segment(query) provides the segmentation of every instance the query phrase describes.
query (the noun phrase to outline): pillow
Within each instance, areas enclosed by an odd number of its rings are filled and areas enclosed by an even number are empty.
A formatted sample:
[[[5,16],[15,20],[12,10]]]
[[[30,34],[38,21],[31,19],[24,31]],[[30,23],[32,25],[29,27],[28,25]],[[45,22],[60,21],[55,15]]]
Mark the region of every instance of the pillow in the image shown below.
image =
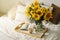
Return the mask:
[[[20,12],[18,13],[17,11],[15,20],[18,21],[25,21],[27,18],[24,13]]]
[[[16,12],[17,7],[15,7],[11,8],[8,12],[8,18],[12,20],[16,19],[15,18]]]
[[[25,7],[26,6],[18,5],[16,13],[16,16],[15,20],[18,21],[23,21],[27,20],[27,18],[25,14],[24,15]]]
[[[53,12],[53,19],[49,20],[53,23],[56,24],[58,24],[60,20],[60,8],[54,4],[52,4],[53,10],[52,14]]]
[[[17,7],[17,11],[15,12],[24,12],[25,10],[25,6],[18,4]]]
[[[15,20],[16,13],[17,11],[22,12],[23,12],[24,8],[23,6],[26,6],[19,1],[16,6],[12,7],[8,12],[8,18],[12,20]]]

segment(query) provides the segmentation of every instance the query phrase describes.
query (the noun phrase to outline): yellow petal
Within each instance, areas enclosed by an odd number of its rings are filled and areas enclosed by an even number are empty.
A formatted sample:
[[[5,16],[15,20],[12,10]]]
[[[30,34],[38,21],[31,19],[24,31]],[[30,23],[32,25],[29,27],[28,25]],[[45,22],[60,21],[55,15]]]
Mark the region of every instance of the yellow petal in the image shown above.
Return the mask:
[[[34,5],[39,5],[38,0],[34,0],[34,4],[33,2]]]
[[[48,14],[47,12],[44,16],[45,21],[46,20],[50,20],[51,17],[52,19],[52,13],[50,11]]]

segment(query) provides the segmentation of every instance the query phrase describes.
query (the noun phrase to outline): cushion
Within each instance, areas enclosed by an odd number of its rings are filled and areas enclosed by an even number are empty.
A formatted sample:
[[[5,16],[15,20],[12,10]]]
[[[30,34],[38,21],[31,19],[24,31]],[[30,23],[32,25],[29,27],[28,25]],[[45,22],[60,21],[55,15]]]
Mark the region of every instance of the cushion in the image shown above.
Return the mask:
[[[25,7],[26,6],[18,5],[17,7],[16,16],[15,20],[18,21],[25,21],[27,18],[25,14],[24,15]]]
[[[24,13],[20,12],[18,13],[17,11],[15,20],[18,21],[25,21],[27,19]]]
[[[53,12],[53,17],[50,21],[55,24],[58,24],[60,20],[60,8],[54,4],[52,4],[53,10],[52,14]]]
[[[16,7],[12,7],[8,12],[8,18],[12,20],[14,20],[16,15],[16,11],[17,7],[15,6]]]
[[[10,9],[8,12],[8,18],[12,20],[15,20],[16,18],[17,13],[19,12],[23,12],[24,8],[23,6],[25,5],[20,2],[18,2],[18,4]],[[20,14],[20,16],[21,16],[21,15]]]

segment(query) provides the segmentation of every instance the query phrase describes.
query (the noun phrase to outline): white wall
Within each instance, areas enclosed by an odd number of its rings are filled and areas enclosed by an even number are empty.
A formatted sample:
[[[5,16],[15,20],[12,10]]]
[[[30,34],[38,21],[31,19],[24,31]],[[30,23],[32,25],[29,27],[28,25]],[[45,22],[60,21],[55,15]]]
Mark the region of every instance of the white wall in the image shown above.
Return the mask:
[[[60,7],[60,0],[41,0],[41,2],[43,2],[48,5],[52,4],[53,3],[58,6]]]
[[[17,3],[17,0],[0,0],[0,11],[4,13],[5,13],[13,6]]]
[[[0,1],[0,13],[1,11],[1,0]]]
[[[7,13],[9,9],[13,6],[17,4],[18,0],[5,0],[0,0],[0,11],[4,13]],[[53,3],[60,7],[60,0],[39,0],[40,2],[44,2],[45,4],[50,5],[52,3]],[[30,1],[24,0],[19,0],[20,1],[25,4],[26,3],[28,3],[34,0],[28,0]],[[26,1],[27,1],[28,2],[26,2]]]

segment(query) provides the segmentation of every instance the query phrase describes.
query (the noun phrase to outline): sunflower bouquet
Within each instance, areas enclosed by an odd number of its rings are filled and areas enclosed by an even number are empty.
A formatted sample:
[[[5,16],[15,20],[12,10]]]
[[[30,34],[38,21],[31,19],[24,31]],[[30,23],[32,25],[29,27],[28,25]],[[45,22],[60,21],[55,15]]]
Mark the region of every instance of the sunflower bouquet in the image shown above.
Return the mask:
[[[51,17],[52,18],[52,11],[50,10],[50,7],[48,7],[46,8],[46,7],[42,7],[41,4],[38,2],[38,0],[34,0],[34,2],[30,4],[29,6],[27,6],[27,8],[26,8],[25,13],[27,17],[29,17],[31,19],[31,21],[34,20],[38,26],[40,25],[40,28],[42,28],[42,26],[41,27],[42,23],[41,22],[42,20],[49,21]],[[41,24],[41,25],[40,24]],[[39,28],[39,27],[38,28]]]

